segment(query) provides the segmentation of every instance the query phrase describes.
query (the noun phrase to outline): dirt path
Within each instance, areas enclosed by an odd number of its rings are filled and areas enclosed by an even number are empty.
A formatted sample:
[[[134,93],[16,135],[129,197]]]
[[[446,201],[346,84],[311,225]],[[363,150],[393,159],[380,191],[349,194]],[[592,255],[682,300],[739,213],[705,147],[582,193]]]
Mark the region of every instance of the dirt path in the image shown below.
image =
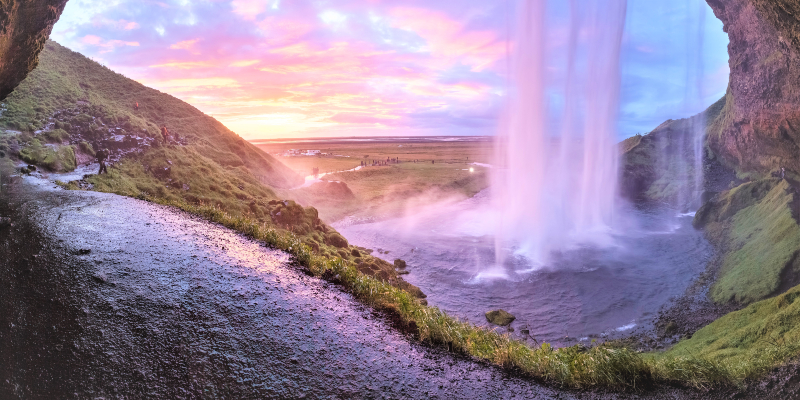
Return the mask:
[[[112,195],[52,189],[52,185],[40,180],[37,188],[27,182],[0,196],[0,216],[9,217],[0,229],[0,243],[6,266],[0,275],[0,359],[0,398],[87,398],[108,397],[197,398],[508,398],[510,393],[522,398],[553,397],[558,394],[533,382],[513,378],[499,370],[409,342],[348,295],[291,267],[287,255],[261,246],[223,228],[156,205]]]

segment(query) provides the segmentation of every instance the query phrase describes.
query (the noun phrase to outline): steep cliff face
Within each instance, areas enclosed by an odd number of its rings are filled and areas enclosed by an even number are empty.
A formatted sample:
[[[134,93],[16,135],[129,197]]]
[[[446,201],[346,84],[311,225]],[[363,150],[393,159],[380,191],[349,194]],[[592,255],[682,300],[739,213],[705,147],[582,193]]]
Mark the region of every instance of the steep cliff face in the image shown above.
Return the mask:
[[[38,56],[51,32],[53,26],[57,21],[66,4],[67,0],[0,0],[0,100],[4,99],[38,64]]]
[[[726,98],[722,98],[700,114],[684,119],[666,121],[644,136],[638,135],[627,139],[621,143],[622,164],[621,177],[621,191],[624,196],[634,200],[656,201],[667,203],[680,208],[696,208],[703,194],[694,192],[698,189],[692,187],[697,172],[695,162],[695,138],[699,130],[708,130],[720,123],[721,111],[726,108]],[[700,154],[703,158],[703,188],[707,196],[728,189],[732,182],[736,183],[737,179],[733,171],[722,166],[715,154],[703,147]]]
[[[781,167],[800,172],[800,19],[800,0],[706,0],[723,23],[730,40],[729,51],[731,72],[726,105],[719,120],[709,129],[708,144],[729,165],[740,171],[761,173]]]

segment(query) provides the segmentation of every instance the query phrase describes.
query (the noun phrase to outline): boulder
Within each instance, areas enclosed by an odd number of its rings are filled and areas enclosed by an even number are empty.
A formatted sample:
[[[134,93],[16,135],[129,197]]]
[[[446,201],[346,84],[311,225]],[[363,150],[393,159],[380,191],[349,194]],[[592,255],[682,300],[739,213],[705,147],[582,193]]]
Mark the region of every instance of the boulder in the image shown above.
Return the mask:
[[[335,232],[330,232],[325,237],[325,244],[339,248],[344,248],[348,247],[348,242],[344,237],[339,234]],[[342,257],[346,259],[346,255]]]
[[[500,309],[501,310],[495,310],[485,313],[486,318],[488,322],[496,325],[503,326],[507,326],[511,324],[516,318],[516,317],[504,310]]]
[[[407,263],[403,260],[401,259],[396,259],[395,258],[394,263],[395,268],[400,269],[404,269],[407,267]]]
[[[397,287],[409,293],[415,297],[419,299],[424,299],[428,297],[422,292],[420,288],[405,281],[401,280],[397,283]],[[423,303],[427,305],[427,302]]]
[[[306,191],[311,194],[319,197],[323,197],[329,200],[337,200],[342,201],[355,199],[355,196],[351,189],[343,182],[333,182],[325,181],[316,183],[307,188]]]

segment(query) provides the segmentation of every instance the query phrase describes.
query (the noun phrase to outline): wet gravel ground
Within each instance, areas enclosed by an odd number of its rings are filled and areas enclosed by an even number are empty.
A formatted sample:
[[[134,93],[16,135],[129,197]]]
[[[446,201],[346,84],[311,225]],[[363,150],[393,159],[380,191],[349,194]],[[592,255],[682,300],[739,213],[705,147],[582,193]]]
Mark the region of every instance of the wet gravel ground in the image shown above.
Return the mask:
[[[328,398],[467,399],[514,398],[534,399],[607,398],[707,398],[714,394],[661,387],[638,395],[595,392],[560,391],[491,366],[413,342],[388,326],[388,322],[331,284],[308,276],[292,265],[286,253],[268,249],[233,232],[178,211],[132,199],[102,193],[64,191],[43,180],[28,177],[23,184],[2,186],[0,199],[0,399],[113,398],[169,398],[324,399]],[[721,391],[713,397],[729,398],[737,393]]]

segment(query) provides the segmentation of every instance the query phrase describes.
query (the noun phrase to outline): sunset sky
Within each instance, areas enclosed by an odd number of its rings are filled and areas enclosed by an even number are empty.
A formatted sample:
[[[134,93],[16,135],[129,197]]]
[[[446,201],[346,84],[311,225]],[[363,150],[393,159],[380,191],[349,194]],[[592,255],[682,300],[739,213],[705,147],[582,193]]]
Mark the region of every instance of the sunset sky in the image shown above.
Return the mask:
[[[308,136],[405,135],[494,135],[507,90],[507,54],[515,45],[508,40],[516,0],[487,1],[345,0],[70,0],[50,38],[146,85],[174,95],[213,116],[247,139]],[[623,49],[623,78],[620,137],[647,132],[668,118],[680,118],[697,112],[722,96],[727,85],[727,36],[703,0],[664,2],[630,0]],[[558,32],[560,6],[552,6],[554,32]],[[703,73],[693,77],[687,63]],[[700,61],[689,55],[702,54]]]

